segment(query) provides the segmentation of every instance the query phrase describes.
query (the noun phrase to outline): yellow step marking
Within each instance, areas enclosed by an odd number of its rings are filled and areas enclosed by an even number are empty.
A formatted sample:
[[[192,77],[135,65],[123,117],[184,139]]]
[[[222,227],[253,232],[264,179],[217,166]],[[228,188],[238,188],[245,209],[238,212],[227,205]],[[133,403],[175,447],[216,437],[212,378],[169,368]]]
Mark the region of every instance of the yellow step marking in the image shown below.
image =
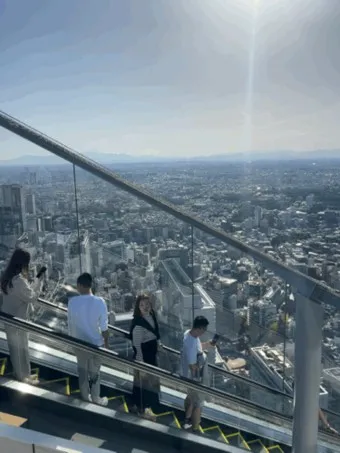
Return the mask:
[[[168,411],[170,412],[166,412],[159,414],[155,414],[156,418],[162,417],[165,416],[172,415],[174,421],[177,428],[180,429],[181,429],[181,426],[179,421],[177,417],[173,411]]]
[[[221,437],[225,443],[229,444],[228,438],[238,436],[240,441],[247,450],[251,450],[248,444],[242,436],[240,432],[233,433],[226,436],[218,425],[210,427],[203,429],[200,425],[199,430],[202,434],[209,431],[217,430]],[[57,379],[45,381],[44,384],[50,384],[62,382],[65,382],[65,394],[69,396],[72,394],[80,393],[79,389],[71,391],[70,382],[70,377],[66,377]],[[254,444],[256,443],[266,450],[264,453],[270,452],[277,453],[284,453],[282,449],[278,446],[273,446],[267,449],[259,439],[254,441],[250,441],[249,444]],[[171,412],[167,412],[159,414],[155,414],[156,418],[169,415],[172,415],[177,428],[181,429],[181,425],[177,417],[174,412],[170,411]],[[110,400],[121,399],[122,401],[125,412],[128,413],[129,411],[128,406],[125,399],[125,396],[119,395],[120,396],[110,397],[107,399]],[[4,376],[7,364],[7,358],[0,358],[0,376]],[[39,377],[39,368],[35,368],[30,371]]]
[[[5,373],[6,368],[7,364],[7,358],[1,358],[0,361],[0,374],[2,377]]]
[[[117,395],[119,396],[110,397],[109,396],[108,401],[111,401],[116,399],[120,399],[122,400],[122,404],[126,413],[129,413],[129,409],[125,399],[125,396],[121,395]],[[76,389],[71,391],[71,394],[76,394],[80,393],[80,389]]]
[[[249,441],[248,444],[249,446],[253,445],[258,446],[262,448],[262,452],[260,453],[268,453],[269,451],[267,447],[265,447],[265,446],[260,439],[256,439],[256,440]]]
[[[284,453],[280,446],[278,445],[276,445],[268,448],[268,452],[279,453]]]
[[[65,393],[68,397],[71,393],[70,384],[70,378],[68,377],[64,377],[66,378],[61,378],[53,380],[49,380],[44,382],[43,385],[47,385],[61,382],[65,382]]]
[[[31,369],[31,373],[34,375],[38,375],[36,376],[39,377],[39,368],[33,368],[35,369]]]
[[[125,397],[123,397],[123,403],[124,409],[126,413],[129,413],[129,408],[126,402]]]
[[[216,425],[217,426],[213,426],[206,428],[205,428],[202,430],[204,434],[205,433],[211,431],[212,431],[216,430],[219,434],[220,436],[226,444],[229,444],[229,442],[226,437],[222,430],[221,430],[220,426]]]
[[[243,437],[240,432],[236,432],[228,435],[226,435],[226,437],[228,440],[234,437],[237,437],[240,443],[245,449],[250,451],[250,448],[248,444]]]
[[[122,401],[123,406],[126,413],[130,413],[129,412],[128,406],[125,399],[125,396],[121,395],[117,395],[119,396],[110,397],[109,396],[108,401],[111,401],[117,399],[121,399]]]

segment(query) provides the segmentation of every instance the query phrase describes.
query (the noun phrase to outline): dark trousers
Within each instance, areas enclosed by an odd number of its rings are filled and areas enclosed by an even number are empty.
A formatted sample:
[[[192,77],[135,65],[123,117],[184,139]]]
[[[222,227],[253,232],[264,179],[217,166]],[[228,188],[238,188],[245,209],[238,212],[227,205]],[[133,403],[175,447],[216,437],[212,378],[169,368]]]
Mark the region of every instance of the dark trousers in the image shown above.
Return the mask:
[[[154,411],[159,405],[159,380],[150,374],[144,375],[141,376],[139,372],[135,372],[132,396],[133,403],[142,413],[145,408],[152,408]],[[157,354],[158,352],[158,345],[157,340],[152,340],[141,344],[143,358],[143,362],[154,366],[158,366]],[[136,355],[136,350],[135,352],[134,358]]]

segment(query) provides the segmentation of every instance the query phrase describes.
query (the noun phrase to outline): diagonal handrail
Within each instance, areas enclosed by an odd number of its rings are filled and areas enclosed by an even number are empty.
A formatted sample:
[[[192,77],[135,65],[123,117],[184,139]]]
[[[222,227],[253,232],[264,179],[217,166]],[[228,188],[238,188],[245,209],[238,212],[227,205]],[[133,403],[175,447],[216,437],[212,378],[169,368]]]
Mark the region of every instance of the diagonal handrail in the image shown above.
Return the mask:
[[[292,401],[292,396],[287,393],[270,386],[261,383],[253,380],[247,377],[233,373],[217,366],[213,364],[209,363],[208,366],[211,370],[219,373],[226,376],[255,388],[281,397],[284,399]],[[42,305],[46,307],[46,309],[50,309],[53,311],[59,311],[63,313],[67,316],[68,309],[66,307],[58,305],[50,301],[48,301],[42,298],[38,298],[38,302]],[[130,335],[128,331],[113,325],[108,324],[109,331],[114,332],[120,335],[126,339],[130,339]],[[164,345],[163,346],[164,350],[176,356],[180,356],[180,351],[177,350]],[[323,409],[324,412],[337,418],[339,418],[340,414],[329,409]]]
[[[125,180],[114,172],[33,128],[0,110],[0,126],[77,166],[105,181],[133,195],[181,220],[235,248],[271,270],[294,288],[296,292],[313,302],[319,304],[324,303],[340,309],[340,296],[332,289],[326,285],[298,271],[287,266],[256,248],[245,243],[189,214],[179,209],[174,205],[153,195],[143,187]]]
[[[263,390],[276,395],[280,396],[285,399],[292,401],[292,397],[286,393],[272,387],[262,384],[244,376],[238,375],[217,366],[209,363],[208,367],[212,370],[233,379],[248,385],[255,388],[259,390]],[[38,298],[38,302],[45,307],[54,311],[59,311],[63,313],[67,316],[68,309],[41,298]],[[114,332],[122,336],[127,339],[131,338],[130,337],[129,332],[123,329],[113,325],[108,325],[109,331]],[[168,352],[178,357],[180,356],[180,351],[176,350],[165,345],[163,345],[164,351]]]
[[[253,408],[263,414],[271,415],[287,421],[291,421],[292,417],[275,411],[236,395],[229,395],[221,390],[207,386],[179,375],[143,362],[138,361],[134,361],[121,357],[117,352],[100,347],[95,346],[87,342],[63,333],[54,331],[53,329],[28,321],[21,319],[0,311],[0,321],[6,325],[31,334],[35,334],[40,337],[60,343],[69,347],[74,351],[79,350],[96,355],[103,363],[108,364],[113,361],[121,365],[125,366],[125,369],[132,369],[161,379],[161,384],[166,386],[166,382],[170,380],[180,389],[184,387],[213,398],[216,401],[234,401],[241,404],[245,408]]]

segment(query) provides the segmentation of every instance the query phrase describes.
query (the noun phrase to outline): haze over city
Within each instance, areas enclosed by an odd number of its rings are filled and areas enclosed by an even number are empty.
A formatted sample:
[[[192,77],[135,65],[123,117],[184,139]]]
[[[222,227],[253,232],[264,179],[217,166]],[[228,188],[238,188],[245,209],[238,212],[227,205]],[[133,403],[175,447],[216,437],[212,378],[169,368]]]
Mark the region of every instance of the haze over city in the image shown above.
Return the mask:
[[[322,453],[339,452],[340,422],[340,59],[340,0],[0,0],[0,439],[1,451],[39,452],[66,451],[111,452],[175,453],[184,452]]]
[[[135,156],[185,157],[240,153],[250,158],[257,152],[326,150],[339,149],[340,135],[337,123],[340,112],[340,59],[338,50],[339,32],[337,14],[340,4],[334,0],[295,1],[283,0],[273,2],[244,0],[176,1],[102,0],[98,2],[74,0],[60,0],[56,2],[12,0],[0,2],[0,49],[2,57],[0,105],[2,109],[83,152],[115,153]],[[22,155],[43,155],[43,151],[0,130],[0,160],[16,158]]]

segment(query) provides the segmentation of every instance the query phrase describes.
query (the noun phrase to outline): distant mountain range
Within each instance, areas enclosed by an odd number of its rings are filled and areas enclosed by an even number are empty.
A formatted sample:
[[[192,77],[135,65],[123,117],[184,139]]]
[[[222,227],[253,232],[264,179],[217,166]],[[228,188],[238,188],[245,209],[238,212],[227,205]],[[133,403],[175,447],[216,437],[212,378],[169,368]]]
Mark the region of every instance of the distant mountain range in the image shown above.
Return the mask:
[[[230,162],[255,161],[306,160],[335,159],[340,159],[340,149],[335,150],[320,150],[300,152],[288,151],[259,152],[241,153],[221,154],[191,157],[186,158],[146,155],[135,156],[127,154],[114,154],[94,152],[84,153],[85,156],[93,160],[104,164],[125,163],[146,163],[151,162],[155,163],[177,162],[181,161],[186,162],[190,161],[195,162],[219,162],[226,161]],[[66,162],[62,159],[51,154],[49,155],[24,155],[13,159],[5,160],[0,160],[0,166],[31,166],[60,165]]]

